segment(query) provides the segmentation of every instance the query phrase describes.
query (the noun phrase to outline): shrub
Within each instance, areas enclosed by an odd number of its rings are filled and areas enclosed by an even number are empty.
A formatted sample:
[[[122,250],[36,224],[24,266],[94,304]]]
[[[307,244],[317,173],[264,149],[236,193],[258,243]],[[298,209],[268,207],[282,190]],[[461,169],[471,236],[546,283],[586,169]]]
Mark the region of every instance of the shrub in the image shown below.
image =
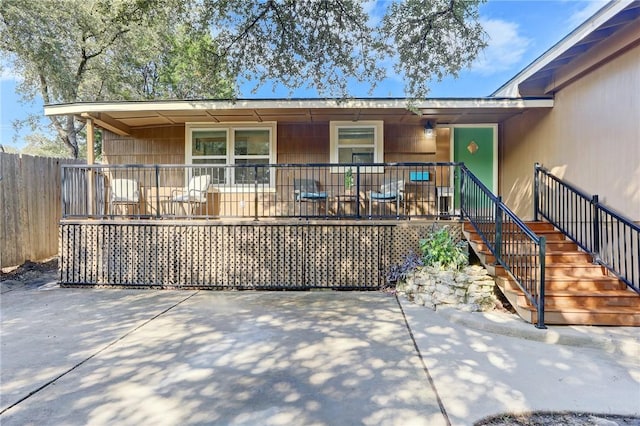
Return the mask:
[[[447,225],[438,229],[434,226],[431,231],[425,238],[420,240],[420,249],[422,253],[422,259],[425,266],[438,266],[442,268],[461,269],[468,264],[468,249],[465,241],[456,242],[452,236]]]
[[[405,256],[404,261],[399,265],[395,265],[391,266],[390,270],[387,275],[387,283],[391,284],[395,283],[400,280],[404,280],[407,276],[409,274],[417,269],[418,267],[423,266],[423,262],[420,256],[412,250]]]

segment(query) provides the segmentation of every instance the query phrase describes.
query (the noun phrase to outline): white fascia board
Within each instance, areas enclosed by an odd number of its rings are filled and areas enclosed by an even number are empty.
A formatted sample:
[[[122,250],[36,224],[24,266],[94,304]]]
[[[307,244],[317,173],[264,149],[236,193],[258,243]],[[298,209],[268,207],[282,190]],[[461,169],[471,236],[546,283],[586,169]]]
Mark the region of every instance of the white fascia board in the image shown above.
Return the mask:
[[[268,100],[244,100],[230,101],[226,100],[176,101],[151,101],[102,103],[104,102],[51,105],[45,106],[45,115],[63,115],[102,112],[175,111],[222,110],[267,109],[279,109],[283,108],[294,109],[322,108],[339,109],[362,108],[406,108],[408,100],[402,99],[357,99],[340,101],[332,99],[301,99],[297,100],[281,99],[270,99]]]
[[[421,102],[415,105],[416,108],[424,110],[425,109],[498,109],[502,108],[506,109],[533,108],[544,108],[553,107],[553,99],[549,98],[479,98],[477,99],[434,99]]]
[[[407,99],[355,99],[342,101],[319,99],[283,100],[240,100],[235,102],[227,101],[166,101],[114,102],[110,103],[106,102],[66,104],[44,106],[46,116],[71,115],[117,112],[138,112],[151,111],[164,112],[177,111],[266,109],[313,109],[317,108],[328,109],[405,109],[411,108],[416,110],[431,109],[467,109],[549,107],[553,107],[553,100],[544,98],[533,99],[485,98],[446,98],[442,99],[429,99],[421,101],[411,101]]]
[[[580,41],[586,37],[633,2],[635,0],[612,0],[604,6],[590,18],[570,33],[564,38],[544,53],[525,68],[491,94],[492,97],[520,97],[519,85],[546,66]]]

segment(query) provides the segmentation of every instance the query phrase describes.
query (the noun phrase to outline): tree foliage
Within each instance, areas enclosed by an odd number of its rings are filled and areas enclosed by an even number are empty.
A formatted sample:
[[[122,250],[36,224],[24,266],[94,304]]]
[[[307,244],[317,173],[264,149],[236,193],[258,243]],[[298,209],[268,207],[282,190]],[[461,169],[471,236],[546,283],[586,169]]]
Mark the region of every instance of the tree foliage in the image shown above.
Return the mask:
[[[470,65],[485,45],[484,33],[478,21],[478,6],[484,0],[402,0],[367,3],[357,0],[278,0],[256,1],[234,0],[203,0],[224,57],[232,74],[260,82],[275,81],[291,89],[307,86],[315,88],[320,94],[348,98],[351,79],[369,84],[372,91],[380,80],[392,73],[404,78],[407,97],[422,98],[428,94],[429,83],[450,74],[456,76],[461,69]],[[375,6],[386,5],[383,17],[377,19],[363,6]]]
[[[239,81],[248,80],[261,85],[267,82],[279,83],[292,90],[304,87],[316,89],[319,95],[348,98],[352,81],[369,84],[372,91],[380,81],[392,73],[404,79],[406,95],[411,98],[423,98],[428,94],[429,84],[469,66],[485,45],[484,33],[478,21],[478,7],[482,0],[297,0],[1,0],[0,5],[0,52],[22,78],[20,89],[26,100],[38,95],[48,104],[88,101],[208,98],[234,98]],[[84,125],[70,117],[51,117],[52,124],[60,139],[74,156],[78,155],[78,136]]]
[[[234,86],[224,71],[224,62],[217,53],[216,47],[207,26],[201,22],[197,1],[175,0],[45,0],[41,1],[21,0],[3,0],[0,4],[0,49],[5,59],[22,78],[19,89],[25,99],[30,100],[37,95],[41,96],[45,104],[114,100],[188,98],[204,97],[217,98],[234,96]],[[76,158],[80,154],[78,138],[84,124],[75,120],[73,116],[51,117],[51,123],[60,140]]]

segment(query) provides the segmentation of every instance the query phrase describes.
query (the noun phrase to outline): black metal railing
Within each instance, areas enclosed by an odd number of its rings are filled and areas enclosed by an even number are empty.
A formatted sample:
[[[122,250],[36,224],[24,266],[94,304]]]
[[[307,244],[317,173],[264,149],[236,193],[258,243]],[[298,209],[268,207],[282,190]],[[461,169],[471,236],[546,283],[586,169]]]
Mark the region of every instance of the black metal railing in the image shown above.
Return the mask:
[[[497,264],[501,265],[517,284],[537,311],[537,318],[536,327],[545,329],[544,318],[545,294],[544,290],[545,276],[545,259],[546,245],[545,238],[538,236],[524,223],[502,202],[501,198],[496,196],[475,176],[463,165],[460,169],[461,192],[460,190],[460,212],[468,219],[486,246],[494,256]]]
[[[254,219],[288,217],[302,218],[404,219],[413,217],[448,218],[453,216],[454,175],[460,163],[355,163],[351,164],[243,164],[233,165],[211,164],[175,165],[68,165],[62,166],[62,204],[63,218],[113,218],[117,217],[162,219],[167,218],[216,218],[220,217]]]
[[[537,221],[541,216],[551,223],[582,249],[591,255],[595,263],[601,264],[636,292],[640,293],[640,227],[621,215],[599,202],[599,195],[590,195],[555,176],[540,164],[536,164],[534,175],[534,216]]]

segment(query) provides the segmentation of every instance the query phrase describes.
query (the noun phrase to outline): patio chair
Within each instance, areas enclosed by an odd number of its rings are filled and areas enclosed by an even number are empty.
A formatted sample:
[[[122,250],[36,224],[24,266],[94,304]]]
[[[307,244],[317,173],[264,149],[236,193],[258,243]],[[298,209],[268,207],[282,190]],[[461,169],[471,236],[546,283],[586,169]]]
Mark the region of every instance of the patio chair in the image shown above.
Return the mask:
[[[302,202],[310,202],[315,204],[313,205],[320,205],[324,202],[325,215],[328,213],[328,193],[320,190],[318,181],[311,179],[294,179],[294,188],[295,200],[298,205],[298,211],[301,216],[302,214]]]
[[[404,202],[404,180],[399,180],[397,181],[389,182],[380,186],[380,192],[370,191],[369,196],[369,217],[372,217],[373,202],[382,203],[396,202],[396,215],[400,215],[400,205],[401,201]]]
[[[140,213],[140,191],[138,182],[133,179],[112,179],[110,183],[109,212],[111,215],[116,214],[116,210],[120,210],[121,214],[129,214],[130,207],[134,208],[132,214]],[[122,213],[122,209],[124,206],[124,213]],[[115,209],[119,207],[121,209]]]
[[[189,214],[193,214],[195,208],[200,205],[207,203],[207,193],[211,180],[211,176],[209,175],[192,176],[186,188],[179,189],[175,189],[171,192],[171,196],[170,200],[172,204],[179,203],[180,205],[187,204],[189,205]],[[174,214],[176,209],[172,209]]]

